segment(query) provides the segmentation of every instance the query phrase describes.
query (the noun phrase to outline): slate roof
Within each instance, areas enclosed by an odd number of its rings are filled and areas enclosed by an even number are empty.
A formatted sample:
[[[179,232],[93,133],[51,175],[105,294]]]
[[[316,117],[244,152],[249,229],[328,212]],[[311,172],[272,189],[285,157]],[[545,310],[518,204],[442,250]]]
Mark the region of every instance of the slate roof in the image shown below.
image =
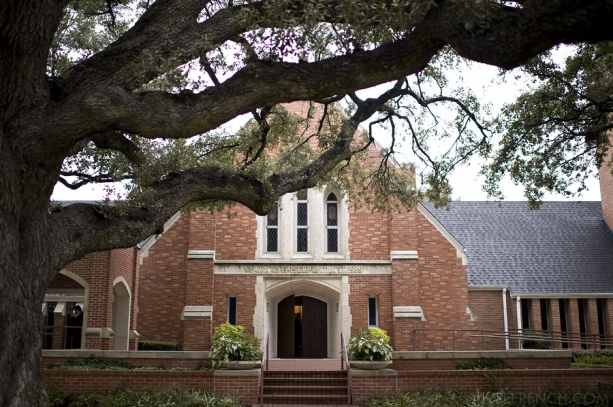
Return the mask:
[[[450,202],[449,209],[435,209],[433,203],[425,202],[421,203],[453,237],[465,248],[468,259],[468,286],[508,286],[513,294],[559,294],[613,293],[613,234],[601,216],[601,202],[544,202],[539,210],[528,210],[526,202],[464,202]]]

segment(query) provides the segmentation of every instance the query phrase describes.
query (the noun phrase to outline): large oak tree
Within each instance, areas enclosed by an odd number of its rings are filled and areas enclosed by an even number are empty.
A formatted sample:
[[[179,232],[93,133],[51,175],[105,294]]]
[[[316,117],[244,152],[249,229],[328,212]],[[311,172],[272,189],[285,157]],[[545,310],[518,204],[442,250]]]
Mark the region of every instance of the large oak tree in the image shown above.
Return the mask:
[[[335,169],[340,170],[367,145],[353,140],[358,124],[378,113],[410,122],[409,117],[394,110],[398,96],[407,96],[422,107],[444,100],[455,104],[464,119],[477,127],[477,133],[485,131],[463,98],[423,96],[418,78],[451,53],[466,59],[510,69],[561,43],[595,43],[612,39],[613,1],[533,0],[529,1],[443,0],[384,1],[336,0],[270,0],[254,1],[160,0],[124,9],[128,1],[4,0],[0,5],[0,406],[37,406],[46,404],[41,364],[40,307],[47,285],[65,265],[91,252],[131,246],[157,231],[172,214],[191,203],[239,202],[259,214],[266,214],[280,195],[319,184]],[[322,151],[297,154],[303,144],[284,146],[283,142],[295,143],[289,136],[272,132],[274,119],[291,120],[273,105],[300,100],[329,103],[347,95],[354,105],[343,125],[324,135],[322,126],[314,128]],[[72,187],[112,179],[141,179],[132,190],[139,202],[113,208],[92,204],[78,204],[59,209],[50,205],[51,194],[58,181]],[[193,149],[192,160],[166,172],[147,171],[150,157],[177,146]],[[106,39],[87,42],[77,36],[65,37],[68,18],[81,24],[79,29],[97,32],[82,16],[94,18],[108,30]],[[183,89],[171,84],[195,60],[209,79],[198,86]],[[254,115],[253,129],[228,136],[211,130],[246,112]],[[398,81],[377,99],[359,100],[354,91],[390,81]],[[470,141],[457,151],[461,160],[480,147],[479,140]],[[410,203],[410,199],[390,182],[386,190]],[[122,26],[121,14],[137,16],[130,28]],[[286,149],[286,156],[265,155],[266,148]],[[449,170],[440,166],[432,172],[434,180]],[[416,137],[415,151],[427,155]],[[417,86],[404,78],[417,74]],[[385,164],[379,175],[387,176]]]

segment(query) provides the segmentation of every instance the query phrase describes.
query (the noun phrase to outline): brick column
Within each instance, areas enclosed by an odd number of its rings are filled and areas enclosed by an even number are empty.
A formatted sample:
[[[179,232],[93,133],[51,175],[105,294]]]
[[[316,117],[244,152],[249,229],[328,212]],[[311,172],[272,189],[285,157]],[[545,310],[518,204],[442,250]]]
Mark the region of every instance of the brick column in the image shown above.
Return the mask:
[[[542,331],[541,309],[540,304],[540,299],[534,298],[530,300],[531,304],[531,329],[535,331]]]
[[[561,330],[560,312],[559,303],[559,299],[550,299],[550,308],[549,306],[550,313],[550,329],[553,333],[554,337],[559,337],[559,333]],[[562,349],[562,343],[555,341],[553,345],[555,349]]]
[[[575,298],[568,300],[568,331],[573,334],[570,341],[569,339],[569,347],[576,349],[580,349],[581,347],[580,331],[579,314],[578,300]]]
[[[600,349],[600,342],[598,324],[597,299],[593,298],[583,300],[585,301],[586,321],[588,337],[588,347],[595,350]]]

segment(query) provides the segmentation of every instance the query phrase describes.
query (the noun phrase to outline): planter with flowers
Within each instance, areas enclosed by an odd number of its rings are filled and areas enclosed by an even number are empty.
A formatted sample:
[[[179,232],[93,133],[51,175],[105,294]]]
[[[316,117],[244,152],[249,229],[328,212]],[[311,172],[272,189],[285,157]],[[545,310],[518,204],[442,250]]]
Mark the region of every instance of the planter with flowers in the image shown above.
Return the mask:
[[[258,338],[245,332],[243,327],[239,325],[235,326],[228,323],[224,323],[216,328],[213,336],[213,340],[210,352],[210,356],[214,363],[232,369],[250,369],[261,365],[262,352],[260,349],[260,342]]]
[[[393,350],[389,343],[389,337],[384,330],[377,328],[366,329],[362,328],[359,333],[351,338],[346,345],[349,362],[352,368],[374,370],[383,369],[392,363],[392,358]]]

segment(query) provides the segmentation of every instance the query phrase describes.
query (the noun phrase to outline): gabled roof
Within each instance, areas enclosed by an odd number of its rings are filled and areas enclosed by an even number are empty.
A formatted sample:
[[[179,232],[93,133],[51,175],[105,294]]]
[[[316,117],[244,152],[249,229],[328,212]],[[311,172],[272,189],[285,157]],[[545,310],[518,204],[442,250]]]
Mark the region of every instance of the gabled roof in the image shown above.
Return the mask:
[[[448,208],[435,209],[433,203],[425,202],[421,203],[456,240],[465,248],[468,259],[468,287],[507,286],[513,294],[582,294],[613,293],[613,234],[602,218],[600,202],[544,202],[539,210],[528,210],[526,202],[504,202],[451,202]]]

